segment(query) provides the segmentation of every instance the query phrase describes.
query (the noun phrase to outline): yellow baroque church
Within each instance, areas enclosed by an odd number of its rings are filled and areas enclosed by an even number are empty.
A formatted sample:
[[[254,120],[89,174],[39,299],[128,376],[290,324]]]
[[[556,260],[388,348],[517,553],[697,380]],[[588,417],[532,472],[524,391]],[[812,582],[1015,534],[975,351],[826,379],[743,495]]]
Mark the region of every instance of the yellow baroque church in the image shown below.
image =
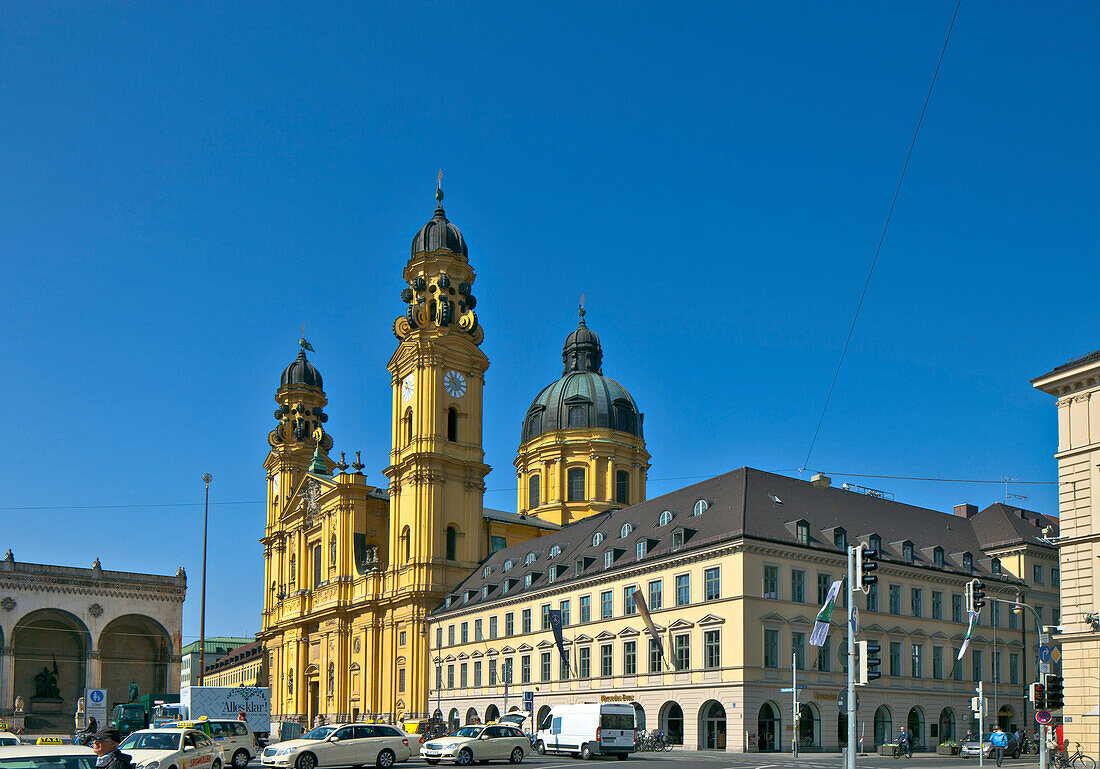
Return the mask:
[[[584,321],[565,339],[562,376],[539,392],[521,421],[521,439],[515,462],[518,491],[517,512],[488,509],[483,504],[486,474],[482,437],[483,387],[489,361],[480,347],[483,337],[472,289],[475,278],[462,232],[446,218],[439,189],[434,216],[415,235],[403,273],[405,313],[392,324],[397,346],[388,364],[392,387],[392,440],[386,489],[368,486],[361,462],[333,462],[322,376],[305,355],[313,348],[302,338],[298,357],[282,372],[267,459],[268,505],[264,538],[265,594],[260,639],[267,654],[273,718],[302,721],[384,720],[392,722],[428,717],[431,649],[427,616],[495,551],[548,534],[580,518],[645,500],[649,457],[644,444],[641,413],[626,388],[603,374],[601,342]]]

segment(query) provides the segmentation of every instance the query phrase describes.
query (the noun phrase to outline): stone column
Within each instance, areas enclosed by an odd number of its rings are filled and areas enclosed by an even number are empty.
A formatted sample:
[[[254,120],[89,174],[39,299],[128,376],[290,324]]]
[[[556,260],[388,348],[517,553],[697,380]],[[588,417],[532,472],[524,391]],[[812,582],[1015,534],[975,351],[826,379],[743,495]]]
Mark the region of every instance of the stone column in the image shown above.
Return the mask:
[[[13,648],[9,645],[0,651],[0,713],[6,713],[14,710],[14,663],[15,659]]]
[[[93,649],[88,655],[86,664],[85,687],[95,689],[102,688],[102,661],[98,649]],[[108,692],[108,698],[112,697],[112,693]],[[113,696],[118,696],[117,691]]]

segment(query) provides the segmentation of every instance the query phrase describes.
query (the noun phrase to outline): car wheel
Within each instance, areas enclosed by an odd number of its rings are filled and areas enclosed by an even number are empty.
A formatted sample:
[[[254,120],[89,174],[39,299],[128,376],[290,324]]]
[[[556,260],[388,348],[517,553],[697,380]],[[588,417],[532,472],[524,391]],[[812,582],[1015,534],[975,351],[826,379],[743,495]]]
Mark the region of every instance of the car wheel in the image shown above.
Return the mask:
[[[214,759],[211,766],[211,769],[221,769],[222,763],[220,759]]]
[[[377,755],[377,766],[382,767],[384,769],[388,769],[393,766],[395,759],[395,754],[390,749],[384,749]]]
[[[243,749],[239,749],[233,754],[232,761],[232,765],[237,769],[244,769],[248,764],[250,760],[250,756],[247,750]]]
[[[441,762],[437,759],[425,759],[426,763],[429,765],[436,765],[440,763]]]
[[[592,756],[591,748],[586,744],[581,747],[580,755],[581,759],[586,760],[590,760]]]
[[[316,769],[317,764],[317,760],[313,753],[306,752],[300,755],[296,762],[296,769]]]
[[[618,759],[621,760],[625,760],[628,758],[628,754],[623,753],[620,753],[616,754]]]
[[[510,758],[510,762],[513,764],[519,764],[522,760],[524,756],[524,753],[521,747],[515,747],[511,753]]]
[[[472,753],[469,748],[463,748],[459,753],[456,759],[456,764],[465,766],[471,764],[473,759]]]
[[[545,745],[543,741],[539,740],[536,744],[535,749],[536,747],[536,752],[540,755],[545,755],[546,751]]]

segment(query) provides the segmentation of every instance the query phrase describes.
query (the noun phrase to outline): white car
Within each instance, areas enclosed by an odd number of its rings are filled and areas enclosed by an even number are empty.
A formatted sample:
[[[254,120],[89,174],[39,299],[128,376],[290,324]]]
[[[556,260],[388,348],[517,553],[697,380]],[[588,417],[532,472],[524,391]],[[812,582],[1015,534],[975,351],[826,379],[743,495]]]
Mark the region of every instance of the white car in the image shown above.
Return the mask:
[[[94,769],[97,758],[91,748],[71,745],[19,745],[0,747],[0,769]]]
[[[239,719],[210,719],[204,717],[193,721],[178,721],[165,724],[165,728],[193,729],[202,731],[222,749],[225,765],[231,765],[237,769],[244,769],[258,752],[255,735],[247,722]]]
[[[516,726],[509,724],[492,724],[488,725],[470,725],[460,728],[448,736],[436,738],[426,743],[421,750],[421,756],[430,765],[438,764],[442,761],[453,761],[459,765],[468,765],[476,761],[483,763],[492,760],[507,760],[514,764],[519,764],[530,749],[530,740]]]
[[[7,731],[0,731],[0,746],[17,746],[21,744],[21,742],[17,736]]]
[[[192,729],[157,728],[136,731],[127,736],[119,746],[120,751],[131,756],[134,769],[222,769],[224,762],[222,748],[200,731]]]
[[[412,755],[408,735],[392,726],[376,724],[343,724],[317,727],[299,739],[278,743],[264,749],[261,759],[262,766],[277,769],[317,769],[321,767],[348,767],[373,764],[384,768],[391,767],[394,763],[407,761]]]

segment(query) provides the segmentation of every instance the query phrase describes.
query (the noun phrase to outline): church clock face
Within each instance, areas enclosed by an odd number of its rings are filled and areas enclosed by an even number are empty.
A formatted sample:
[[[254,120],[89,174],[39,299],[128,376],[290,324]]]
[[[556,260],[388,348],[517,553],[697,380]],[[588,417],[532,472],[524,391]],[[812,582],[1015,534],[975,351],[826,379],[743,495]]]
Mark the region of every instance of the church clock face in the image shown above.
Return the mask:
[[[401,390],[403,402],[408,402],[412,399],[414,392],[414,387],[415,387],[413,378],[410,374],[402,380]]]
[[[443,380],[443,384],[446,391],[451,397],[458,398],[462,396],[466,391],[466,380],[462,374],[452,370],[445,373]]]

